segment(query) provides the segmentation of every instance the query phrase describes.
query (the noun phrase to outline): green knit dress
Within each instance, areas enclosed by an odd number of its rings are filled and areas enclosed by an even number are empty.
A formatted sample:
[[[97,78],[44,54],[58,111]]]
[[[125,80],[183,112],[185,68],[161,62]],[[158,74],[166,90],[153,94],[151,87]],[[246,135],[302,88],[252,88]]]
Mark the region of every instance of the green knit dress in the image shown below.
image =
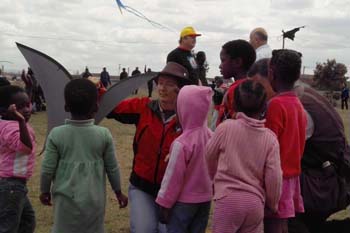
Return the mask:
[[[76,121],[70,120],[66,120],[66,124],[55,128],[51,131],[47,139],[44,158],[42,163],[41,178],[41,192],[46,193],[51,191],[54,205],[54,223],[52,233],[104,233],[104,220],[106,200],[106,173],[114,191],[120,191],[120,178],[118,164],[115,157],[115,152],[112,137],[108,129],[95,125],[93,120]]]

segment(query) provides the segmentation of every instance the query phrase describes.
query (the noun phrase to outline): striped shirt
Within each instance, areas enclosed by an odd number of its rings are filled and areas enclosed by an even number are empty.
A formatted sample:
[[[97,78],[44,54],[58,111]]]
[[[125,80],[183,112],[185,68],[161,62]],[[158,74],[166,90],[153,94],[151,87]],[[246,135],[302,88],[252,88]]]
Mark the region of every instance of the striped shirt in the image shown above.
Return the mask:
[[[276,210],[280,196],[282,187],[282,173],[280,165],[279,152],[279,145],[275,134],[270,130],[264,127],[265,120],[258,120],[250,118],[239,111],[236,121],[229,119],[220,124],[207,146],[206,158],[210,176],[214,181],[214,199],[216,200],[231,194],[233,192],[238,192],[242,191],[252,193],[258,196],[271,209]]]
[[[33,148],[31,149],[29,148],[21,142],[20,138],[19,123],[15,121],[0,120],[0,177],[5,178],[11,177],[28,179],[32,176],[34,168],[35,158],[35,140],[34,131],[28,123],[27,126],[32,142]]]

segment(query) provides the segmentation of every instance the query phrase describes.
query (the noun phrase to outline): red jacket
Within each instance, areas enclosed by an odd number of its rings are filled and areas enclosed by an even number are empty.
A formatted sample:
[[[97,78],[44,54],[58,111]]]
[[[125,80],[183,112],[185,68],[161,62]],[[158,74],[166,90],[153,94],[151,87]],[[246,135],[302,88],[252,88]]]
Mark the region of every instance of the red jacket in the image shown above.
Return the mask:
[[[176,120],[175,112],[170,113],[171,116],[164,123],[162,119],[162,113],[157,100],[152,100],[146,97],[147,98],[133,98],[122,101],[108,116],[108,118],[113,118],[123,123],[136,125],[136,132],[134,138],[133,147],[134,153],[133,168],[130,179],[131,184],[148,193],[154,196],[156,196],[159,190],[167,165],[164,161],[165,157],[169,154],[170,145],[181,133]]]
[[[266,127],[271,129],[277,136],[280,146],[280,151],[281,165],[284,178],[289,178],[299,176],[301,172],[301,159],[304,151],[306,132],[306,127],[307,121],[306,114],[302,105],[295,93],[291,92],[284,92],[272,98],[268,104],[268,107],[266,115]]]
[[[231,84],[226,93],[224,97],[223,102],[220,107],[219,110],[219,114],[217,124],[217,126],[225,120],[227,119],[231,119],[235,113],[233,108],[234,102],[234,93],[237,86],[246,80],[246,78],[242,78],[244,79],[240,79]]]

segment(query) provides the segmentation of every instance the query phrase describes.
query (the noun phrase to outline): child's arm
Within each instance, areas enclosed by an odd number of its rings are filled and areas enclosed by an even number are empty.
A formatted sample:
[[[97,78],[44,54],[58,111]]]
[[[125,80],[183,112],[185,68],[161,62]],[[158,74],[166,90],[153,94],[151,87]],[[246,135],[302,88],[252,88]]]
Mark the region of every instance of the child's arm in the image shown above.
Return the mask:
[[[55,142],[54,143],[53,134],[54,130],[52,131],[51,131],[47,138],[46,144],[45,147],[44,158],[41,166],[40,187],[41,194],[40,197],[40,201],[45,205],[51,205],[51,184],[55,175],[58,163],[59,158],[59,154],[57,146]]]
[[[18,151],[28,154],[31,153],[32,149],[33,149],[32,140],[29,133],[25,119],[22,114],[17,111],[15,104],[9,106],[8,110],[8,114],[10,114],[12,118],[19,122],[19,127],[19,140],[18,140],[18,136],[12,134],[8,136],[10,140],[9,139],[10,144],[14,143],[13,145],[15,150]],[[28,148],[23,148],[23,146],[18,146],[18,141],[23,144],[23,145]]]
[[[107,174],[110,183],[115,193],[119,203],[120,207],[121,208],[122,208],[126,207],[128,203],[128,199],[127,198],[121,191],[121,187],[120,176],[119,167],[115,156],[115,152],[112,135],[110,133],[106,128],[106,146],[103,157],[105,170]]]
[[[266,192],[266,206],[271,210],[274,212],[277,211],[281,193],[282,191],[282,172],[280,162],[280,158],[279,145],[277,139],[276,139],[273,145],[268,153],[267,159],[265,165],[265,176],[264,181]]]
[[[209,141],[206,147],[206,151],[205,155],[209,174],[210,178],[213,180],[217,170],[219,156],[220,152],[220,148],[224,139],[223,133],[224,134],[225,123],[221,123],[218,127]]]
[[[276,135],[278,139],[283,131],[284,127],[283,123],[284,117],[283,111],[279,103],[277,102],[271,101],[268,107],[266,115],[266,121],[265,126],[270,129],[276,134]]]
[[[164,178],[163,178],[160,191],[159,190],[158,195],[156,201],[159,205],[166,208],[170,208],[174,205],[178,198],[180,194],[183,187],[187,166],[186,165],[186,155],[188,154],[182,144],[176,141],[174,141],[171,147],[169,163],[165,172]]]

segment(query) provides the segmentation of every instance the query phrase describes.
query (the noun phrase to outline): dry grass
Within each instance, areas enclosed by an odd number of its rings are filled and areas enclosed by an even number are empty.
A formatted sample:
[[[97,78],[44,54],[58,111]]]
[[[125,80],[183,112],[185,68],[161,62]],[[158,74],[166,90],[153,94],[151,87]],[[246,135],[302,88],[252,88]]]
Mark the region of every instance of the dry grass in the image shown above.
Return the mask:
[[[121,170],[122,183],[124,192],[127,193],[128,180],[131,170],[133,153],[132,152],[132,141],[135,130],[134,126],[121,124],[113,120],[104,120],[100,125],[107,127],[112,132],[117,152],[117,157]],[[52,208],[41,205],[39,201],[39,178],[41,162],[44,156],[37,156],[34,176],[30,180],[28,184],[29,192],[29,196],[36,212],[37,224],[36,233],[45,233],[49,232],[53,223],[52,218]],[[122,233],[129,232],[129,213],[128,209],[119,209],[117,202],[116,202],[110,186],[108,186],[106,216],[105,221],[106,233]],[[46,134],[46,126],[47,124],[46,113],[37,113],[32,116],[30,123],[34,128],[36,133],[37,147],[37,152],[39,153],[43,146]],[[339,112],[343,117],[347,135],[349,139],[350,112],[339,110]]]

